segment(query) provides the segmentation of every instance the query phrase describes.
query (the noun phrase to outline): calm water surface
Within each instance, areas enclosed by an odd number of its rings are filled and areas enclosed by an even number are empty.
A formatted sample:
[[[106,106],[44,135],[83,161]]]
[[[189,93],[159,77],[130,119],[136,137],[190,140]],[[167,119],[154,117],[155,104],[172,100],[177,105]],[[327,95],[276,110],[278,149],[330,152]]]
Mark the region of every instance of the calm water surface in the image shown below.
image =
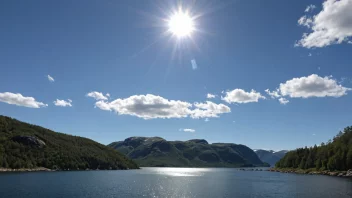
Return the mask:
[[[313,197],[322,198],[327,197],[352,198],[352,180],[344,178],[321,176],[301,175],[277,173],[262,171],[240,171],[236,169],[206,168],[143,168],[140,170],[118,171],[99,171],[53,172],[15,173],[0,173],[0,197],[8,198],[29,197],[41,198],[54,197],[77,198],[104,197],[104,198],[117,197],[196,197],[204,198],[209,197],[278,197],[282,198],[297,197]]]

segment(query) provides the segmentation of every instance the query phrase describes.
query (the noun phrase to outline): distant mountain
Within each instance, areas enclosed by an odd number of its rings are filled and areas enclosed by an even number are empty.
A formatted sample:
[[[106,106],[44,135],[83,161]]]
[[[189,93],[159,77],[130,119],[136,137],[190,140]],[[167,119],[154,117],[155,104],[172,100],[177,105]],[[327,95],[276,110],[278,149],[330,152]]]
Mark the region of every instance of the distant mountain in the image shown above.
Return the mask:
[[[185,141],[166,141],[165,139],[158,137],[131,137],[124,140],[125,141],[114,142],[108,145],[109,146],[125,154],[136,161],[140,166],[151,167],[235,167],[258,166],[268,166],[268,164],[264,164],[258,157],[253,150],[243,145],[228,143],[218,143],[208,144],[207,140],[196,139]]]
[[[41,127],[29,124],[4,116],[0,116],[0,168],[5,168],[18,169],[23,168],[30,169],[39,167],[43,167],[51,169],[63,170],[107,169],[129,169],[138,168],[137,164],[119,152],[106,146],[85,138],[58,133]]]
[[[259,150],[254,150],[255,152],[258,156],[261,161],[266,162],[270,164],[270,166],[275,166],[276,162],[278,162],[281,158],[285,156],[285,155],[288,151],[287,150],[283,150],[275,152],[276,151],[270,150],[265,150],[257,149]]]

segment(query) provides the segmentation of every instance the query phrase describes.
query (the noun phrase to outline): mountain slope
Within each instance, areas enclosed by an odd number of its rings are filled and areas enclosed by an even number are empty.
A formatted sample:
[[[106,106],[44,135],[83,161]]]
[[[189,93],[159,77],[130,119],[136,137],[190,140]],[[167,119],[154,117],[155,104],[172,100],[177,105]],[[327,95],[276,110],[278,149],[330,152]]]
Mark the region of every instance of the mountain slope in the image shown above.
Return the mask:
[[[293,151],[288,152],[276,165],[277,168],[283,168],[306,169],[313,169],[321,171],[327,170],[334,171],[345,171],[352,168],[352,127],[348,127],[344,129],[344,132],[340,132],[337,136],[334,137],[333,141],[329,141],[325,145],[323,142],[321,146],[316,146],[309,148],[300,148]]]
[[[125,169],[138,168],[138,166],[131,160],[122,154],[110,148],[86,138],[78,137],[55,132],[41,127],[29,124],[4,116],[0,116],[0,167],[7,168],[12,168],[16,169],[21,168],[30,168],[43,167],[51,169],[65,170],[90,169]]]
[[[232,167],[255,166],[266,166],[251,149],[243,145],[232,144],[228,143],[218,143],[210,144],[205,140],[197,139],[186,141],[166,141],[165,139],[158,137],[130,137],[123,141],[115,142],[107,145],[125,154],[136,161],[141,166],[157,166],[180,167]]]
[[[283,150],[275,152],[275,151],[270,150],[266,150],[258,149],[259,150],[255,150],[255,152],[258,156],[261,161],[269,163],[272,166],[274,166],[278,160],[279,161],[288,151],[287,150]]]

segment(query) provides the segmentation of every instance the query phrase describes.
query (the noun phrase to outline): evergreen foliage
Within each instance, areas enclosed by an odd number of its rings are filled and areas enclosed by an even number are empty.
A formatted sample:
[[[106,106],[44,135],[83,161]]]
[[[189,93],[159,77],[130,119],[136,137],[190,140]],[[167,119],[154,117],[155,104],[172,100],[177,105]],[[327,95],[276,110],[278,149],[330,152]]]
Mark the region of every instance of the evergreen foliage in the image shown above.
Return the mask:
[[[326,170],[333,171],[343,171],[347,170],[352,169],[352,127],[346,127],[343,132],[340,131],[333,139],[328,141],[327,143],[323,143],[319,146],[300,148],[293,151],[288,152],[281,160],[276,163],[276,168],[286,168],[309,169],[314,168],[320,171]]]
[[[17,169],[22,168],[31,168],[42,167],[59,170],[69,170],[102,169],[127,169],[138,168],[136,164],[124,155],[115,150],[86,138],[79,137],[56,132],[37,126],[18,121],[4,116],[0,116],[0,167]],[[43,146],[39,146],[25,142],[21,142],[15,141],[18,136],[32,137],[42,141],[46,144]]]

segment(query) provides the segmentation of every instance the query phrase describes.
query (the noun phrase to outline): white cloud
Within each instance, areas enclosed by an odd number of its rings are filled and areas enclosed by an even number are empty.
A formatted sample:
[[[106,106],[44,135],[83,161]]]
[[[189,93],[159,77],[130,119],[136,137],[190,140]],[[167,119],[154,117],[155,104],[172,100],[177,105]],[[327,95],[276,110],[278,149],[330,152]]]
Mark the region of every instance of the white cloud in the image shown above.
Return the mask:
[[[306,7],[305,12],[309,12],[315,9],[316,7],[317,6],[310,4],[312,5],[307,6],[307,9]]]
[[[245,92],[244,90],[240,89],[234,89],[234,90],[226,92],[226,96],[221,98],[228,103],[245,103],[254,102],[258,102],[259,99],[265,99],[265,97],[263,96],[258,92],[252,89],[251,92]]]
[[[86,95],[87,97],[91,97],[97,100],[107,100],[109,99],[105,96],[104,95],[103,93],[94,91],[95,92],[91,92]]]
[[[36,101],[35,98],[31,97],[26,97],[17,92],[17,94],[8,92],[3,92],[5,93],[0,93],[0,101],[3,102],[10,104],[32,108],[39,108],[48,106],[48,105],[41,102]]]
[[[340,44],[344,42],[349,42],[349,39],[352,35],[352,0],[326,0],[323,4],[323,9],[316,15],[312,17],[303,16],[298,22],[299,25],[307,26],[311,31],[310,33],[304,33],[301,40],[300,39],[294,46],[301,46],[306,48],[323,47],[328,46],[334,44]]]
[[[110,103],[103,101],[98,101],[95,103],[95,107],[96,107],[102,110],[108,111],[112,111],[112,109],[110,105]]]
[[[200,118],[219,117],[219,114],[227,113],[231,112],[231,109],[227,106],[223,104],[217,104],[210,101],[206,101],[205,103],[194,103],[194,106],[197,108],[193,110],[192,111],[190,116],[193,118]]]
[[[209,93],[208,92],[207,97],[209,99],[217,97],[216,96],[216,95]]]
[[[340,97],[347,94],[347,91],[351,90],[351,88],[347,88],[342,86],[338,84],[336,80],[332,79],[331,76],[321,77],[316,74],[312,74],[312,75],[305,77],[298,78],[294,78],[285,82],[280,84],[280,92],[282,96],[288,96],[294,98],[299,98],[320,97],[324,97],[328,96],[333,97]]]
[[[231,111],[229,107],[223,104],[216,104],[212,102],[208,101],[205,103],[196,103],[195,102],[193,106],[191,103],[178,100],[169,100],[162,97],[150,94],[145,95],[134,95],[124,99],[117,99],[111,102],[99,101],[95,103],[95,107],[96,107],[102,110],[110,111],[114,111],[120,115],[130,115],[145,119],[166,118],[181,118],[190,117],[195,119],[200,118],[204,118],[217,117],[223,113],[227,113]]]
[[[280,104],[284,104],[284,105],[288,103],[290,103],[288,102],[290,101],[285,98],[280,98],[278,99],[280,103]]]
[[[114,111],[120,115],[130,115],[139,117],[144,119],[163,118],[181,118],[186,117],[192,112],[189,108],[193,105],[189,103],[177,100],[169,100],[162,97],[149,94],[146,95],[134,95],[124,99],[117,99],[111,102],[98,101],[95,106],[103,110],[107,110]]]
[[[47,77],[50,82],[54,82],[55,81],[53,77],[49,75],[47,75]]]
[[[106,97],[110,97],[110,94],[108,93],[107,92]]]
[[[268,89],[265,90],[265,91],[270,97],[274,99],[275,98],[281,97],[280,96],[280,90],[278,89],[274,90],[276,91],[271,91]]]
[[[53,102],[55,106],[68,107],[72,107],[72,100],[68,99],[67,101],[63,100],[62,100],[57,99]]]
[[[203,121],[208,122],[210,121],[209,118],[204,118],[206,119]]]
[[[190,132],[190,133],[194,133],[196,131],[193,129],[186,129],[188,128],[184,129],[180,128],[179,131]]]

